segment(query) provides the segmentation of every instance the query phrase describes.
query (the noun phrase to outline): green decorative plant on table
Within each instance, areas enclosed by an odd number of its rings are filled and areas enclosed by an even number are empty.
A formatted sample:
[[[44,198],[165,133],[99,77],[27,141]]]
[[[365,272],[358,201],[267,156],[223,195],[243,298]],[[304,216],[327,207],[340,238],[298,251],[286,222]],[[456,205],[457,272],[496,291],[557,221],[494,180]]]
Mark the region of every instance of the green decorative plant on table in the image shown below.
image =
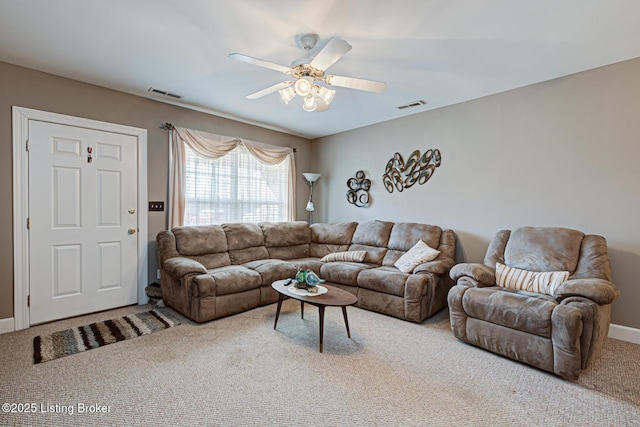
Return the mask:
[[[295,276],[294,283],[297,288],[301,289],[305,289],[309,292],[314,293],[318,292],[317,285],[324,282],[324,280],[319,278],[314,272],[308,269],[307,270],[299,269]]]

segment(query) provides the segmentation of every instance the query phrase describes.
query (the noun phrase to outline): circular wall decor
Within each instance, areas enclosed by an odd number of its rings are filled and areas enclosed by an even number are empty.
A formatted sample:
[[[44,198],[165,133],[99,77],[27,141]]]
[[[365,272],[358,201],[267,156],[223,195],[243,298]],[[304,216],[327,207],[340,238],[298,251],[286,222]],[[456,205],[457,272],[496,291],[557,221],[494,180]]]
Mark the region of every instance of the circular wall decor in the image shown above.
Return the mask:
[[[365,173],[361,169],[355,173],[355,178],[350,178],[347,182],[348,191],[346,192],[347,201],[357,207],[366,207],[369,202],[369,194],[368,192],[371,186],[371,181],[365,178]]]

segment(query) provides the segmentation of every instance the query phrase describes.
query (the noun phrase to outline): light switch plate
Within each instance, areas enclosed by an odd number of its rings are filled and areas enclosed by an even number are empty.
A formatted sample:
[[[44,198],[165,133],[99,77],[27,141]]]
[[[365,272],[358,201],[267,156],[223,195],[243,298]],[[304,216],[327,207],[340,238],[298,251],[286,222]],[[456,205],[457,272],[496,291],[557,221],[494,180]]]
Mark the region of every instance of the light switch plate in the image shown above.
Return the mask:
[[[150,201],[149,204],[149,211],[164,211],[164,201]]]

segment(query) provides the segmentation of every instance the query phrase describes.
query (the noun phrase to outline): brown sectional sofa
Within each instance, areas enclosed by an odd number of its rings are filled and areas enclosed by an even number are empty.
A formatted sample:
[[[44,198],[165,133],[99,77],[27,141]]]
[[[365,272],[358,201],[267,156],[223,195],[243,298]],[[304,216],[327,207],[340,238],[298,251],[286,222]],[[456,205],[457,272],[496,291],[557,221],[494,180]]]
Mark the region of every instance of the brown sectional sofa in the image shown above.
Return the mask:
[[[240,223],[206,226],[180,227],[158,233],[157,239],[162,295],[165,302],[192,320],[202,322],[237,313],[278,301],[278,294],[270,287],[273,281],[293,277],[299,268],[312,270],[329,284],[351,292],[358,297],[357,306],[414,322],[420,322],[445,307],[447,294],[453,283],[448,274],[455,261],[456,238],[452,230],[443,230],[437,226],[413,223],[395,223],[375,220],[362,223],[319,223],[310,225],[302,221],[257,224]],[[441,252],[435,260],[417,266],[411,274],[404,274],[394,266],[395,261],[420,240]],[[322,262],[321,258],[330,253],[363,250],[367,253],[363,262]]]

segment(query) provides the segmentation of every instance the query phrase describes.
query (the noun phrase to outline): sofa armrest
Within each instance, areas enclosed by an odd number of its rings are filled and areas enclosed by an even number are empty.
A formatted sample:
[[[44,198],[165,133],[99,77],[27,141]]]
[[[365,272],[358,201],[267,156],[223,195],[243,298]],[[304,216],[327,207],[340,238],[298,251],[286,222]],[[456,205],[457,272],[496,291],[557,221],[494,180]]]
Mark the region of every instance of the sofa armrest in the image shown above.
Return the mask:
[[[495,269],[486,266],[478,263],[462,263],[454,266],[450,271],[450,278],[457,282],[460,279],[464,277],[473,279],[471,283],[477,282],[477,287],[487,287],[495,285]]]
[[[600,279],[571,279],[562,283],[556,290],[554,297],[560,300],[573,296],[580,296],[590,299],[599,304],[611,304],[619,297],[620,291],[616,285],[608,281]]]
[[[414,274],[427,272],[432,273],[436,275],[445,275],[455,264],[455,260],[448,258],[441,258],[443,259],[438,259],[417,265],[413,271]]]
[[[174,276],[179,278],[192,273],[199,274],[203,274],[207,273],[207,269],[200,263],[192,259],[184,257],[175,257],[168,259],[164,262],[163,267],[168,273]]]

